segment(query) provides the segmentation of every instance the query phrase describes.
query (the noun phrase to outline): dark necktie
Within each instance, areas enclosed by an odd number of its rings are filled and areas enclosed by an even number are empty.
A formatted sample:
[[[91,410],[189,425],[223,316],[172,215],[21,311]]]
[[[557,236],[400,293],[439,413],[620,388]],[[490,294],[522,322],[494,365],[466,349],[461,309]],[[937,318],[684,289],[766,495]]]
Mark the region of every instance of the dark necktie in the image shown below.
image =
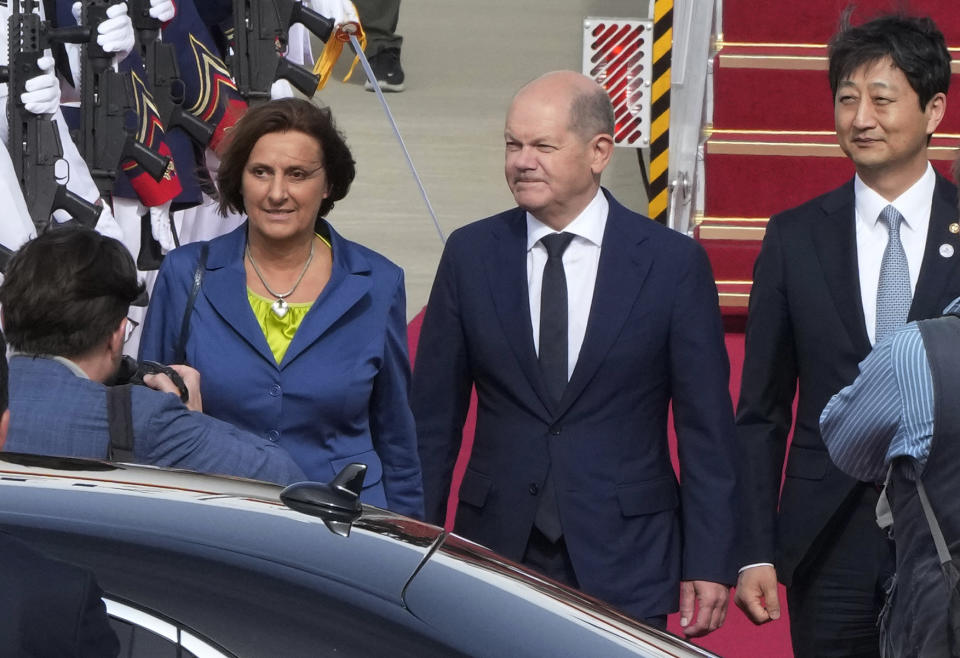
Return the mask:
[[[568,233],[546,235],[541,240],[547,251],[548,257],[543,273],[541,295],[539,343],[539,360],[548,392],[555,403],[559,402],[568,381],[568,304],[566,278],[562,260],[562,256],[574,236]],[[552,465],[544,482],[534,521],[535,525],[546,538],[555,543],[562,535],[562,528],[553,480]]]
[[[912,299],[912,293],[907,258],[900,237],[900,226],[904,217],[891,205],[887,205],[881,213],[879,219],[887,226],[889,234],[888,243],[883,253],[878,285],[875,336],[875,343],[880,343],[882,339],[906,323]]]
[[[574,236],[568,233],[556,233],[544,237],[540,240],[547,250],[548,258],[543,271],[541,295],[539,336],[539,361],[547,388],[554,402],[559,402],[566,385],[568,377],[568,304],[566,279],[562,259],[563,254]]]

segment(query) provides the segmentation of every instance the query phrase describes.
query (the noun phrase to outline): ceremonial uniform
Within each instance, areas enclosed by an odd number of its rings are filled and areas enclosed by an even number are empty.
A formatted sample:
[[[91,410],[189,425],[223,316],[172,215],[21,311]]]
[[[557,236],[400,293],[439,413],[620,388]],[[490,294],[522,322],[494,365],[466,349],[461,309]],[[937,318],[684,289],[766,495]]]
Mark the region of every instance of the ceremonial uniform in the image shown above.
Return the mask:
[[[0,244],[13,251],[35,234],[35,229],[14,172],[9,153],[5,149],[0,159],[0,174],[7,193],[4,198],[11,199],[11,204],[0,227]],[[65,119],[59,111],[52,116],[57,126],[69,175],[66,184],[69,190],[90,202],[98,202],[100,195],[86,165],[69,136]],[[8,65],[8,21],[12,11],[9,2],[0,6],[0,65]],[[100,233],[119,239],[123,235],[111,212],[104,209],[96,226]],[[5,111],[0,116],[0,136],[6,146],[8,139],[8,118]],[[8,89],[7,84],[0,84],[0,105],[6,108]],[[68,216],[57,213],[59,219],[66,220]],[[44,17],[43,8],[38,12]]]

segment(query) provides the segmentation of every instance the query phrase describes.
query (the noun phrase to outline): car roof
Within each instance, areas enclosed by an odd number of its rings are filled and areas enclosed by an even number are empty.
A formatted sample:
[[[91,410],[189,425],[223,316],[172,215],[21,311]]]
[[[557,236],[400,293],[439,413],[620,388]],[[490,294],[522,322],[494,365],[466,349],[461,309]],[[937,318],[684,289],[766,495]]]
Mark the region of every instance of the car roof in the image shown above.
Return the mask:
[[[202,542],[210,546],[229,546],[232,552],[253,555],[270,555],[273,561],[350,584],[365,583],[364,587],[384,599],[399,602],[404,586],[426,556],[432,544],[443,536],[444,529],[367,505],[361,519],[353,525],[352,534],[360,535],[348,544],[325,528],[324,519],[292,510],[280,501],[281,486],[242,478],[214,476],[182,470],[72,458],[54,458],[0,452],[0,509],[30,509],[36,525],[52,525],[81,518],[86,525],[101,527],[100,532],[117,538],[140,533],[151,535],[157,542]],[[392,544],[389,563],[375,557],[385,542]],[[323,551],[323,559],[311,559],[309,555]]]
[[[365,504],[344,538],[329,529],[324,517],[290,509],[281,500],[282,487],[262,482],[161,468],[81,459],[0,453],[0,528],[13,531],[65,560],[78,561],[95,570],[105,589],[134,602],[142,591],[151,590],[153,609],[176,619],[183,615],[197,620],[197,630],[221,642],[222,620],[213,612],[136,574],[139,560],[153,561],[152,550],[166,562],[189,553],[211,569],[240,574],[255,560],[259,576],[307,589],[312,587],[356,610],[374,610],[389,623],[412,626],[442,644],[463,649],[472,647],[470,636],[485,637],[492,623],[509,628],[519,615],[560,636],[569,635],[563,655],[584,655],[598,632],[624,655],[671,656],[709,656],[713,655],[668,634],[650,628],[622,614],[609,605],[558,584],[442,528]],[[533,633],[527,650],[512,655],[539,655],[544,636]],[[258,655],[254,633],[237,655]],[[175,567],[160,566],[166,578],[176,579]],[[522,646],[523,638],[507,638],[507,647]],[[228,635],[241,636],[244,625],[237,623]],[[304,601],[313,601],[317,596],[306,591]],[[573,626],[590,632],[569,634]]]

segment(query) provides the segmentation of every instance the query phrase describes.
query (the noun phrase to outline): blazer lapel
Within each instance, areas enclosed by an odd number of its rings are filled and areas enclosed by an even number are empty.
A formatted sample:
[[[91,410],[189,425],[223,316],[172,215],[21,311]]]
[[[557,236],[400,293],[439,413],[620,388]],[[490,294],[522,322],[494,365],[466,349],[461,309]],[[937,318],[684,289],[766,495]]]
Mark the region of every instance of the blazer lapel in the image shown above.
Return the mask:
[[[293,338],[280,366],[284,368],[300,354],[317,340],[366,295],[369,293],[372,284],[371,267],[364,256],[351,248],[350,244],[330,228],[330,237],[333,254],[333,266],[330,279],[321,294],[303,319]]]
[[[922,263],[908,318],[909,321],[939,316],[943,313],[943,307],[949,300],[944,301],[944,295],[948,289],[957,290],[959,286],[953,282],[960,271],[960,235],[950,232],[949,227],[957,222],[958,216],[956,192],[955,188],[938,175],[933,197],[927,237]],[[941,248],[945,245],[950,248],[944,251],[950,255],[944,256],[941,252]]]
[[[636,223],[646,220],[632,218],[608,193],[610,208],[602,242],[596,281],[584,339],[575,368],[559,405],[558,415],[563,413],[579,396],[592,378],[620,333],[638,297],[652,262],[650,256],[641,246],[647,236]]]
[[[526,265],[526,241],[527,237],[525,213],[518,208],[503,222],[495,226],[492,235],[494,242],[492,251],[493,257],[486,259],[486,271],[496,313],[501,328],[519,365],[529,382],[532,389],[548,412],[554,405],[544,383],[536,353],[531,324]]]
[[[210,304],[223,319],[264,358],[275,365],[275,360],[264,335],[248,302],[246,291],[246,275],[243,264],[246,239],[246,222],[222,240],[211,241],[206,271],[202,285],[202,293]]]
[[[812,238],[825,280],[836,310],[855,348],[859,353],[866,354],[871,348],[864,318],[860,288],[855,232],[855,211],[853,185],[852,181],[827,197],[822,204],[823,215],[815,218],[812,228]]]

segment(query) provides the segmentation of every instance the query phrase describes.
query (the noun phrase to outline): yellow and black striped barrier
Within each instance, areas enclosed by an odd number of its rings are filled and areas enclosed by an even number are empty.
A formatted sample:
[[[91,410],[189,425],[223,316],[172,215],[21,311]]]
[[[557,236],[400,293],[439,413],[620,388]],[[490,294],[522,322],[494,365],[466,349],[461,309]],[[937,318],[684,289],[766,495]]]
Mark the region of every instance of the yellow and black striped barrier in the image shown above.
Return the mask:
[[[649,190],[648,213],[651,218],[662,223],[666,223],[668,204],[670,96],[673,12],[674,0],[655,0],[654,11],[650,111],[651,121],[649,155],[650,159],[649,174]]]

